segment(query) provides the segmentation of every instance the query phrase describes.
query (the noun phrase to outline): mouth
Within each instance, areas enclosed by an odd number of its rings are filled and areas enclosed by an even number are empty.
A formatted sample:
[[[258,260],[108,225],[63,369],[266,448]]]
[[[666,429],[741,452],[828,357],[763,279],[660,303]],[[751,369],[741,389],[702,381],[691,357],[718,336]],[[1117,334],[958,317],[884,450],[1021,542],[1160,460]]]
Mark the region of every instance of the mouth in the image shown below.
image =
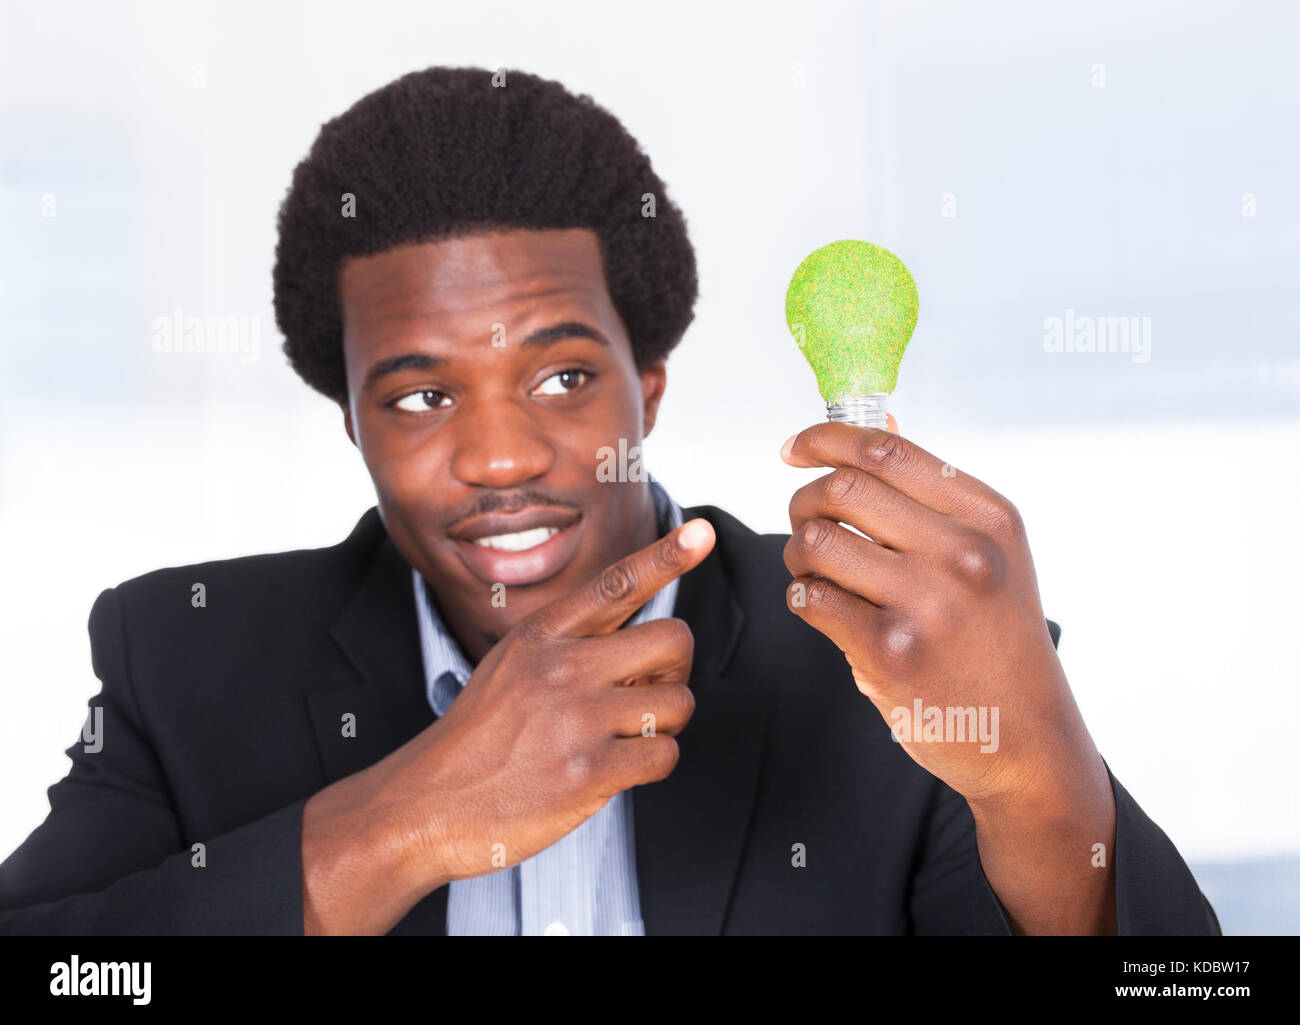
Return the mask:
[[[585,520],[580,512],[565,511],[549,507],[535,507],[515,513],[484,515],[462,524],[450,534],[454,548],[467,569],[485,583],[521,586],[540,583],[560,572],[576,555]]]
[[[544,542],[560,531],[556,527],[539,527],[530,530],[496,535],[475,539],[472,543],[497,550],[520,552],[530,549]]]

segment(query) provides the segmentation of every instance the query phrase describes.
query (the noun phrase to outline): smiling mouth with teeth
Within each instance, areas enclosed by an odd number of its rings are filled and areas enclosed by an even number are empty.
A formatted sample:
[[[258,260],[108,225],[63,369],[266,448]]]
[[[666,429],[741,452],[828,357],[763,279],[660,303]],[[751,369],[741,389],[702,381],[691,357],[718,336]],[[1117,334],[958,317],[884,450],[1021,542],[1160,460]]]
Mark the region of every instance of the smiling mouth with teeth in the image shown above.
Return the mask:
[[[555,527],[540,527],[520,532],[496,535],[475,539],[473,543],[479,546],[506,551],[524,551],[543,543],[560,530]]]

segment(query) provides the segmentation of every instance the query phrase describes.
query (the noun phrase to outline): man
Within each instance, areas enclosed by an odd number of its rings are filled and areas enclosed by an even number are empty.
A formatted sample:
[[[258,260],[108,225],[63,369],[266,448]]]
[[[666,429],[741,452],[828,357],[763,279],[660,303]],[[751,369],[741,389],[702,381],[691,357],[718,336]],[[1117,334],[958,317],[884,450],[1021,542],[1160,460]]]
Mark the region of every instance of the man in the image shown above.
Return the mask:
[[[592,101],[525,73],[435,68],[396,80],[324,126],[281,208],[274,298],[288,358],[306,382],[337,403],[379,499],[339,546],[156,571],[103,592],[90,614],[95,670],[104,685],[68,776],[50,789],[50,816],[0,868],[0,927],[12,932],[199,933],[1217,933],[1218,923],[1176,850],[1110,774],[1084,727],[1057,659],[1018,515],[1005,499],[895,434],[823,423],[786,442],[786,463],[833,468],[791,500],[792,535],[756,535],[716,506],[681,510],[662,487],[609,455],[634,451],[653,427],[666,382],[665,359],[691,320],[697,273],[683,218],[627,131]]]

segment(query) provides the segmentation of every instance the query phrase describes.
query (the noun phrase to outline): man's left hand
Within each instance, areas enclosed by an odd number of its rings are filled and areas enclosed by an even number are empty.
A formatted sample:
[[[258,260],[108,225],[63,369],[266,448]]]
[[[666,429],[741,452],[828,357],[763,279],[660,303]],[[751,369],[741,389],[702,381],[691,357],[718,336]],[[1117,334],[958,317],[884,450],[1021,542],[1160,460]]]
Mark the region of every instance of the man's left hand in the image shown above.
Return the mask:
[[[804,430],[783,448],[782,457],[793,467],[831,466],[834,471],[796,490],[789,509],[792,533],[783,557],[795,580],[786,593],[790,610],[834,641],[845,654],[859,689],[876,705],[911,758],[972,802],[1027,804],[1068,798],[1065,789],[1080,773],[1095,780],[1100,758],[1087,734],[1047,628],[1024,526],[1016,507],[996,491],[893,432],[825,422]],[[958,725],[966,742],[954,742]],[[841,524],[851,524],[871,541]]]

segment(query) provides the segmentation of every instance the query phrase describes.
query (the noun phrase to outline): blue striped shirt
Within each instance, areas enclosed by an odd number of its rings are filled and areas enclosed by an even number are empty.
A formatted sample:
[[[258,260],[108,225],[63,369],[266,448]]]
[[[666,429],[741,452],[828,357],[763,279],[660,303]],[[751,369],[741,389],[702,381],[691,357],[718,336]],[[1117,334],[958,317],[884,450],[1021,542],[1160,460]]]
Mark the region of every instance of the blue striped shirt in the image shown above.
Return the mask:
[[[625,791],[615,795],[604,807],[556,843],[517,865],[482,876],[452,881],[448,886],[447,935],[644,935],[638,890],[631,802]],[[440,618],[431,588],[416,569],[412,571],[428,700],[437,716],[444,715],[473,672],[460,647]],[[673,615],[679,580],[674,578],[625,624],[634,625]],[[661,485],[650,476],[660,536],[682,524],[682,512]]]

